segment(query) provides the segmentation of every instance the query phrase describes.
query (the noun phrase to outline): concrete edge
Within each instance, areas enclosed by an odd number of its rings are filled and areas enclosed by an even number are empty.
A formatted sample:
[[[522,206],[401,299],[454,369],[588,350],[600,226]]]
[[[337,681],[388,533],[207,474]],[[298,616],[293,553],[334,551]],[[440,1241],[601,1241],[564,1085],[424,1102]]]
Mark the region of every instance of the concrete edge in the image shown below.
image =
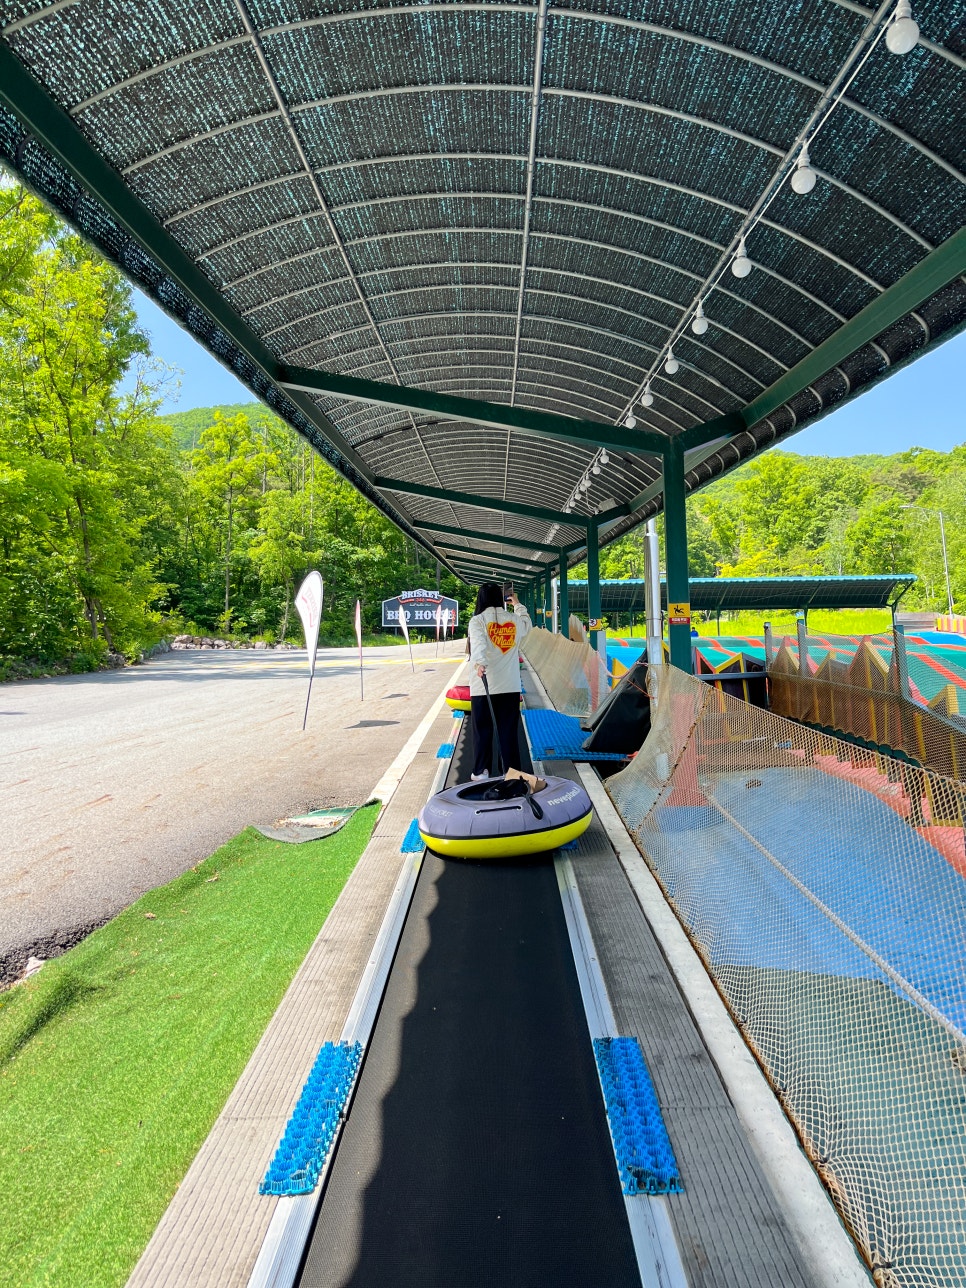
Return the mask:
[[[871,1288],[873,1280],[773,1092],[644,859],[633,842],[600,779],[588,766],[575,765],[642,911],[663,952],[711,1056],[807,1267],[822,1288]]]

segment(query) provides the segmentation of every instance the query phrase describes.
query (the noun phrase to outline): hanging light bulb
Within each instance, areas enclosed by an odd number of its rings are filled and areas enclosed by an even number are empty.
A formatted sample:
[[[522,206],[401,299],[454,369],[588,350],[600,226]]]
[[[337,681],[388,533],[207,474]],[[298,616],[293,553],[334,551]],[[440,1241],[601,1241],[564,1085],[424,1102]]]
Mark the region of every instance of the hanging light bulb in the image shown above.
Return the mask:
[[[704,312],[702,302],[699,300],[691,326],[692,332],[697,335],[702,335],[707,332],[709,324]]]
[[[817,177],[815,171],[811,168],[807,144],[802,147],[794,172],[791,177],[791,187],[796,194],[804,195],[812,191],[815,185]]]
[[[602,449],[600,453],[599,460],[601,466],[608,466],[610,459],[609,455],[605,449]]]
[[[601,471],[601,468],[599,464],[595,463],[592,467],[592,474],[599,475]]]
[[[913,49],[919,40],[920,29],[913,17],[909,0],[898,0],[893,20],[886,30],[886,43],[889,50],[896,55],[905,55]]]
[[[564,508],[564,513],[568,514],[572,512],[572,504],[568,503]]]
[[[580,490],[584,492],[588,491],[590,486],[590,482],[589,478],[585,477],[581,480],[580,486]]]
[[[679,369],[680,365],[678,361],[673,355],[673,351],[669,348],[667,358],[664,369],[667,374],[673,376]]]
[[[641,404],[646,408],[652,406],[654,401],[654,397],[650,389],[650,382],[648,381],[645,385],[644,391],[641,400]]]
[[[750,272],[753,264],[747,254],[744,236],[739,241],[737,251],[731,265],[731,270],[734,276],[738,278],[745,278]]]
[[[634,429],[637,424],[636,417],[632,414],[628,414],[625,420],[625,426],[630,429]]]

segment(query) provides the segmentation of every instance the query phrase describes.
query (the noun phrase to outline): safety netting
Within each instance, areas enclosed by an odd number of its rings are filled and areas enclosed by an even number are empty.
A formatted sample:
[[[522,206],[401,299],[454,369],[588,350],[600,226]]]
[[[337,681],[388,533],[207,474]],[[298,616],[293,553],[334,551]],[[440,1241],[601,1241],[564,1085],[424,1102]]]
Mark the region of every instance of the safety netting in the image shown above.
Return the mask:
[[[558,711],[571,716],[584,716],[595,710],[608,691],[608,679],[604,659],[585,642],[576,641],[540,628],[535,628],[529,632],[522,645],[522,651],[540,679],[549,697]]]
[[[966,649],[952,645],[944,649],[917,638],[885,634],[856,637],[807,635],[802,646],[797,639],[784,638],[768,661],[771,710],[789,718],[855,737],[931,768],[942,775],[962,781],[966,776]]]
[[[774,1088],[878,1284],[891,1288],[962,1284],[966,1279],[966,874],[961,805],[962,785],[775,716],[671,668],[661,668],[651,734],[632,764],[606,782],[609,792]]]

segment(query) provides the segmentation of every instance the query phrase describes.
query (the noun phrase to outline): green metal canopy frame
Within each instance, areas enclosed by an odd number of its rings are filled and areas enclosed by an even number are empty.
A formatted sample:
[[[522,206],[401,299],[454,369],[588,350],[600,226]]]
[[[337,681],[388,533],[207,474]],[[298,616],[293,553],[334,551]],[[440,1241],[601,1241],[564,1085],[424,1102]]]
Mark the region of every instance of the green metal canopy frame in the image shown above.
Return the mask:
[[[584,3],[403,3],[377,9],[352,0],[332,12],[313,0],[177,0],[69,5],[57,0],[0,0],[0,157],[416,540],[472,580],[531,551],[538,564],[615,537],[666,507],[673,598],[687,594],[685,495],[811,422],[956,332],[966,320],[966,161],[962,123],[966,67],[960,48],[966,0],[916,0],[921,40],[903,59],[889,53],[883,36],[893,10],[847,0],[768,0],[750,22],[739,0],[663,0],[645,16]],[[805,143],[817,182],[807,196],[791,191],[789,180]],[[436,534],[489,543],[478,568]],[[755,267],[740,278],[729,267],[743,244]],[[710,325],[692,327],[699,306]]]

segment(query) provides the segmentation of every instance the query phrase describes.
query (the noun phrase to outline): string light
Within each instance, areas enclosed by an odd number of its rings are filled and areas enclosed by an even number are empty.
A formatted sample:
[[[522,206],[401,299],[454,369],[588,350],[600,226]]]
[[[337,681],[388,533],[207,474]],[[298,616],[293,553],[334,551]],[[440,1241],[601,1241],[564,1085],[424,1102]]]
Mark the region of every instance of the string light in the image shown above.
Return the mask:
[[[601,471],[601,468],[599,464],[595,463],[592,467],[591,473],[595,475],[599,475]]]
[[[920,35],[920,28],[913,18],[909,0],[898,0],[893,20],[886,31],[886,45],[891,53],[901,56],[910,52],[917,45]]]
[[[653,406],[654,398],[650,388],[650,382],[648,381],[645,385],[644,391],[641,400],[641,404],[646,408]]]
[[[673,354],[673,350],[669,347],[664,369],[667,374],[672,376],[678,372],[680,365],[678,361]]]
[[[704,312],[702,303],[699,300],[691,326],[692,332],[697,335],[702,335],[707,332],[709,324]]]
[[[802,147],[794,172],[791,177],[791,187],[796,194],[804,195],[812,191],[815,185],[817,177],[815,171],[811,168],[807,144]]]
[[[599,461],[601,466],[607,466],[611,460],[605,448],[600,450]]]
[[[625,425],[627,428],[634,429],[637,424],[637,420],[633,414],[628,414],[625,420]]]
[[[747,277],[751,271],[752,267],[752,263],[747,254],[744,235],[740,239],[736,253],[731,265],[731,270],[734,276],[739,279]]]

